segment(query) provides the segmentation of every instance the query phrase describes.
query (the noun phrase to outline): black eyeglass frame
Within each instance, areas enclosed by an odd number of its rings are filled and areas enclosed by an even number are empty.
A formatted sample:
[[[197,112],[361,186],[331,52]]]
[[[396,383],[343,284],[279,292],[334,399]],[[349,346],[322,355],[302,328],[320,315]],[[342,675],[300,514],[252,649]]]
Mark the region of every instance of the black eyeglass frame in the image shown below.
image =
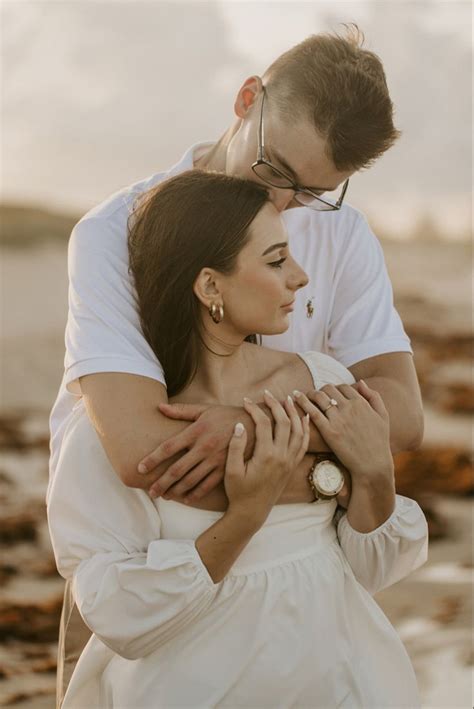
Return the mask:
[[[258,135],[258,144],[257,159],[251,166],[252,170],[260,180],[278,189],[292,189],[295,193],[295,198],[301,205],[317,211],[336,211],[341,208],[349,183],[349,177],[345,180],[338,200],[334,203],[324,200],[321,196],[316,194],[311,190],[296,183],[289,176],[266,159],[264,153],[264,117],[263,112],[266,93],[265,87],[262,87],[262,99]],[[260,175],[256,169],[261,165],[265,165],[270,168],[288,182],[288,186],[277,185],[268,180]],[[298,199],[299,193],[308,195],[325,205],[325,207],[319,207],[310,205]]]

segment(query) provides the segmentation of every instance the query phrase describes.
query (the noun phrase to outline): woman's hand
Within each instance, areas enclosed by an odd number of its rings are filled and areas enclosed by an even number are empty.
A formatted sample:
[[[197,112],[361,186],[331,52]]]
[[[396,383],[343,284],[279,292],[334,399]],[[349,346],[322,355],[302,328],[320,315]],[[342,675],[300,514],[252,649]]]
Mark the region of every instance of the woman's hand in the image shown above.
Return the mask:
[[[353,387],[348,385],[332,386],[325,386],[324,391],[316,391],[311,396],[311,400],[305,395],[298,392],[293,392],[297,403],[309,416],[330,448],[350,472],[353,483],[386,474],[393,477],[393,461],[390,446],[388,413],[378,392],[370,388],[362,380]],[[331,405],[331,399],[337,403]]]
[[[282,493],[295,466],[299,464],[306,453],[309,441],[309,416],[300,418],[290,396],[283,407],[270,392],[265,392],[264,400],[272,415],[273,421],[255,404],[248,399],[244,399],[244,408],[254,420],[256,440],[253,456],[245,463],[244,456],[247,438],[246,430],[242,424],[237,424],[229,444],[224,481],[226,493],[229,500],[229,512],[240,510],[250,517],[254,515],[261,525]]]
[[[295,393],[295,397],[300,407],[307,412],[325,440],[351,474],[351,488],[349,502],[347,506],[347,519],[352,528],[362,533],[371,532],[387,520],[393,511],[395,504],[395,485],[393,465],[389,436],[389,417],[380,395],[369,387],[362,380],[353,387],[342,385],[336,388],[330,385],[324,387],[324,392],[320,391],[311,395],[311,401],[304,395]]]

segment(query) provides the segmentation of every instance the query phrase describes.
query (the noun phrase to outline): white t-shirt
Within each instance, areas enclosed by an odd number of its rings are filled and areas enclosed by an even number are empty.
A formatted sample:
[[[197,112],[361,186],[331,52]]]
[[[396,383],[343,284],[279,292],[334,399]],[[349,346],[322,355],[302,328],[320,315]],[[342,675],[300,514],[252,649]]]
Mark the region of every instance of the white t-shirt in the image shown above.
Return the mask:
[[[394,307],[392,290],[380,245],[362,214],[347,204],[337,212],[319,212],[303,207],[284,211],[282,216],[288,231],[290,250],[309,276],[309,284],[298,291],[289,329],[284,334],[263,338],[263,345],[276,349],[299,352],[314,350],[330,354],[347,367],[373,356],[390,352],[411,351],[410,342]],[[69,284],[69,310],[66,331],[65,373],[50,418],[51,440],[50,474],[54,474],[64,432],[80,393],[79,377],[89,374],[103,372],[120,372],[146,376],[165,383],[162,367],[143,336],[136,307],[134,290],[128,269],[127,222],[137,196],[163,180],[192,168],[196,151],[202,151],[211,144],[200,144],[189,149],[180,161],[168,171],[159,173],[120,191],[86,214],[75,227],[70,238],[68,256]]]

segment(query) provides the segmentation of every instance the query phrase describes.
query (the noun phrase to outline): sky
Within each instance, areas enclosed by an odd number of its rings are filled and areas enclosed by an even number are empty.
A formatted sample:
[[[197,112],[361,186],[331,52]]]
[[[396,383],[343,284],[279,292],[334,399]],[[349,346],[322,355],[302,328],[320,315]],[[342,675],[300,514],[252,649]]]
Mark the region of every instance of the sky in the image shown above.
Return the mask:
[[[396,125],[404,131],[401,140],[372,168],[352,178],[347,200],[396,237],[406,238],[421,222],[451,238],[463,238],[471,225],[471,131],[471,2],[452,0],[402,0],[287,2],[234,1],[218,2],[83,0],[3,0],[0,4],[1,36],[1,140],[0,183],[2,199],[82,213],[121,187],[174,164],[192,143],[217,139],[233,121],[232,100],[245,77],[262,72],[275,57],[313,32],[339,29],[341,22],[356,21],[366,35],[366,46],[381,56],[396,109]]]

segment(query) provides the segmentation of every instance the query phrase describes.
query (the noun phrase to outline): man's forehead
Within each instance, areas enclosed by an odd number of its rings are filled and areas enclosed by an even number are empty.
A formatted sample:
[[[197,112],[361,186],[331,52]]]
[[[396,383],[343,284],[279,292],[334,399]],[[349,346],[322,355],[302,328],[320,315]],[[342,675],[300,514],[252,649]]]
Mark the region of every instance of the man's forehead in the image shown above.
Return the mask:
[[[316,131],[309,121],[299,121],[295,126],[289,126],[275,120],[271,130],[269,126],[265,148],[271,158],[275,159],[295,180],[299,185],[328,190],[334,189],[352,174],[352,171],[338,171],[326,151],[326,141]]]

